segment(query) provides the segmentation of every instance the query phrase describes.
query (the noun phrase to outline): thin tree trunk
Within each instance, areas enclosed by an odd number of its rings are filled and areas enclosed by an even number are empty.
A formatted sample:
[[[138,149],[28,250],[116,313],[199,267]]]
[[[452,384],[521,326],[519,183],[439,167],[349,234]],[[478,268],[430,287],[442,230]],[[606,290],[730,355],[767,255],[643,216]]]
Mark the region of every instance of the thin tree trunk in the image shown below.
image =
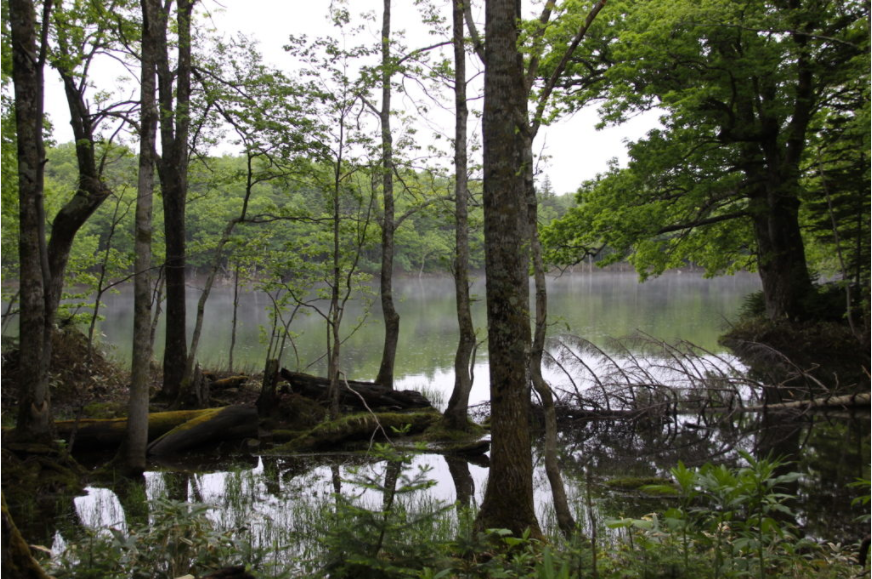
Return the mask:
[[[163,293],[165,282],[165,278],[163,275],[163,268],[160,268],[158,272],[158,278],[155,284],[154,292],[152,295],[152,304],[154,309],[154,313],[151,324],[150,333],[150,345],[153,351],[156,337],[156,333],[162,311]]]
[[[155,57],[156,47],[154,26],[158,22],[159,0],[140,0],[143,18],[141,69],[141,125],[137,198],[135,221],[135,238],[134,320],[130,391],[127,428],[122,451],[126,469],[129,473],[140,474],[145,471],[148,440],[149,389],[151,381],[151,363],[153,351],[151,310],[153,298],[151,276],[152,248],[152,225],[154,182],[154,157],[158,116],[155,99],[156,84],[155,71]]]
[[[535,326],[530,359],[530,375],[532,383],[541,400],[545,415],[545,468],[551,489],[558,526],[565,536],[569,536],[575,529],[576,524],[569,506],[558,462],[557,425],[556,413],[553,394],[549,385],[543,378],[541,369],[547,326],[547,294],[545,270],[538,230],[538,205],[533,180],[533,164],[532,141],[528,140],[525,152],[527,157],[525,164],[530,244],[533,263],[535,286]]]
[[[489,0],[486,4],[485,87],[483,126],[485,257],[490,370],[492,448],[490,473],[484,499],[476,521],[477,528],[506,528],[519,536],[529,529],[535,538],[541,535],[533,504],[532,456],[528,418],[530,399],[529,381],[527,376],[530,344],[528,269],[529,263],[529,246],[518,241],[528,239],[523,166],[527,105],[522,57],[517,49],[520,6],[515,0]]]
[[[231,332],[231,341],[229,350],[228,365],[228,372],[232,373],[234,365],[233,356],[236,343],[238,319],[239,291],[239,272],[240,266],[237,262],[234,271],[233,303]]]
[[[9,9],[12,49],[15,113],[16,117],[20,231],[19,235],[20,291],[20,365],[19,406],[16,434],[25,439],[50,440],[52,427],[48,374],[51,356],[50,275],[45,239],[44,178],[45,154],[43,140],[43,73],[51,0],[46,0],[43,6],[43,37],[38,50],[36,17],[33,3],[29,0],[10,0]]]
[[[191,383],[199,342],[201,336],[206,304],[218,273],[223,250],[230,238],[238,220],[234,219],[228,223],[216,248],[212,264],[203,290],[198,301],[195,324],[187,359],[185,373],[179,392],[179,404],[185,404],[189,399]]]
[[[112,246],[112,242],[120,222],[124,217],[129,209],[129,204],[124,214],[119,218],[118,214],[120,207],[121,199],[118,198],[114,209],[109,231],[107,236],[106,243],[103,259],[99,267],[100,271],[98,276],[97,291],[95,297],[94,309],[89,326],[87,346],[87,355],[88,363],[91,363],[93,355],[93,346],[95,329],[103,296],[107,288],[104,287],[109,259]]]
[[[333,198],[333,253],[332,257],[333,265],[331,284],[331,299],[328,324],[328,377],[330,381],[330,419],[335,419],[339,417],[339,365],[341,348],[340,329],[342,314],[340,307],[339,290],[339,285],[341,281],[340,256],[340,186],[342,159],[341,152],[344,140],[341,132],[340,143],[340,154],[335,166]]]
[[[376,382],[390,388],[394,388],[394,370],[399,333],[400,317],[395,308],[392,291],[394,248],[395,216],[393,184],[393,173],[394,169],[391,128],[390,124],[391,104],[391,79],[393,72],[393,65],[390,55],[391,23],[391,0],[384,0],[382,31],[381,39],[382,45],[381,75],[382,99],[380,114],[382,145],[382,182],[384,209],[382,224],[382,257],[380,273],[380,286],[381,302],[385,326],[385,339],[381,361]]]
[[[468,113],[466,89],[466,72],[463,28],[464,16],[462,0],[453,0],[453,40],[455,64],[455,97],[456,117],[454,150],[455,168],[455,254],[453,272],[454,277],[459,337],[454,363],[455,380],[453,390],[444,414],[447,425],[451,428],[465,429],[467,425],[469,395],[473,384],[470,363],[475,342],[475,331],[471,314],[469,284],[469,252],[467,132]]]

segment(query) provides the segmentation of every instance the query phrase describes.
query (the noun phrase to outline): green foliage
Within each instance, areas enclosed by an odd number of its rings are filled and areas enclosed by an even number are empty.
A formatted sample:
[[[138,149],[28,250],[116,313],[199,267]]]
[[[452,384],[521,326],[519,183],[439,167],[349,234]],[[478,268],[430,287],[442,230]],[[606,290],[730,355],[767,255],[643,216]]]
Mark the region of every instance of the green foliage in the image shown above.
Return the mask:
[[[227,566],[245,563],[257,577],[289,577],[290,575],[273,568],[273,563],[267,559],[273,550],[254,548],[235,530],[221,532],[207,515],[207,506],[162,499],[150,503],[150,521],[130,528],[86,529],[81,537],[67,543],[66,548],[47,565],[49,572],[59,579],[123,579],[150,578],[158,576],[177,577],[190,573],[197,575]]]
[[[357,469],[348,482],[358,489],[381,495],[381,508],[366,503],[362,492],[351,496],[337,493],[335,509],[326,514],[328,525],[323,541],[326,559],[323,570],[331,577],[375,578],[414,577],[423,571],[443,564],[440,546],[433,541],[433,526],[450,505],[430,505],[422,509],[408,498],[414,493],[431,487],[436,483],[428,478],[429,468],[420,466],[417,472],[408,475],[406,471],[412,455],[398,451],[388,444],[376,444],[374,455],[384,459],[384,469]]]
[[[662,127],[629,146],[630,165],[622,169],[616,166],[579,189],[576,206],[542,232],[549,259],[558,264],[574,264],[591,254],[602,255],[601,266],[628,258],[643,278],[692,262],[713,275],[757,267],[759,232],[752,227],[752,217],[763,215],[771,201],[758,193],[764,179],[776,179],[777,196],[796,197],[803,205],[804,234],[820,269],[839,270],[852,284],[868,288],[868,242],[869,220],[869,51],[868,4],[799,2],[787,8],[762,0],[741,4],[723,0],[666,2],[653,1],[608,3],[612,20],[590,30],[591,57],[578,66],[561,105],[572,110],[600,99],[603,122],[620,123],[641,111],[660,109]],[[806,81],[814,85],[814,103],[806,130],[798,117],[805,103],[798,97]],[[797,151],[805,152],[794,169],[787,170],[779,162]]]
[[[781,492],[781,488],[800,479],[800,472],[784,472],[787,462],[772,458],[756,459],[746,451],[739,451],[748,466],[733,469],[720,465],[707,464],[698,469],[689,469],[681,463],[671,471],[676,484],[656,488],[677,493],[678,507],[637,519],[610,520],[609,527],[626,530],[628,541],[620,552],[619,559],[631,565],[632,577],[678,576],[685,577],[772,577],[816,576],[819,571],[825,576],[837,576],[840,568],[837,556],[832,566],[824,562],[825,552],[820,545],[800,537],[788,504],[791,495]]]

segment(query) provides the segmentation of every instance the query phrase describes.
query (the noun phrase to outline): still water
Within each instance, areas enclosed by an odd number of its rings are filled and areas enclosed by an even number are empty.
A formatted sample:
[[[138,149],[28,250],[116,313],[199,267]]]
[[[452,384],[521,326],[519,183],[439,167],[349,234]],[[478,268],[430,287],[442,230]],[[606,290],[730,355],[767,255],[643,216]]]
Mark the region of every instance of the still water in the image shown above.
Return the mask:
[[[736,314],[744,296],[759,289],[759,278],[751,273],[705,280],[699,273],[671,272],[640,285],[634,272],[598,272],[548,278],[550,335],[573,334],[604,346],[609,338],[619,338],[639,332],[670,342],[683,339],[716,353],[724,351],[716,340]],[[397,278],[394,293],[401,320],[396,370],[397,388],[442,392],[446,401],[453,385],[453,358],[458,337],[453,282],[450,277]],[[343,346],[342,368],[351,379],[372,381],[377,373],[384,339],[378,297],[374,288],[370,297],[350,301],[343,323],[343,336],[348,336]],[[235,370],[255,372],[264,367],[266,347],[263,336],[271,324],[272,299],[261,292],[243,292],[239,301],[237,344],[233,357]],[[199,358],[203,367],[226,368],[229,357],[233,303],[233,289],[226,285],[214,287],[206,306]],[[281,364],[288,369],[323,375],[326,334],[324,320],[316,313],[303,310],[292,321],[293,344],[285,349]],[[100,324],[101,339],[118,360],[129,364],[132,329],[132,295],[129,290],[109,296],[102,310],[106,319]],[[478,351],[472,402],[487,398],[487,343],[483,341]],[[479,340],[485,337],[484,281],[480,278],[471,286],[474,297],[473,316]],[[193,326],[200,289],[193,280],[188,287],[188,330]],[[158,326],[155,357],[162,356],[163,324]]]
[[[818,539],[853,542],[863,526],[855,521],[860,512],[850,502],[860,493],[847,484],[869,474],[869,413],[862,416],[811,415],[788,421],[773,416],[739,415],[728,424],[707,425],[697,419],[678,416],[655,423],[583,422],[561,434],[561,459],[573,509],[581,525],[589,531],[595,524],[606,537],[605,520],[611,517],[642,516],[670,505],[608,485],[614,477],[666,476],[679,460],[692,467],[708,462],[740,464],[739,449],[757,456],[787,456],[803,476],[784,491],[798,497],[792,505],[805,532]],[[330,506],[337,488],[377,505],[380,495],[351,484],[361,467],[371,469],[376,480],[385,476],[386,464],[365,455],[269,456],[242,450],[216,463],[214,457],[186,457],[180,462],[155,464],[146,477],[145,497],[201,502],[209,506],[209,516],[221,529],[248,533],[253,543],[276,544],[308,537],[321,525],[319,511]],[[760,286],[757,277],[750,274],[707,280],[694,273],[672,273],[639,285],[633,273],[595,273],[549,279],[552,338],[573,333],[608,349],[608,339],[640,332],[666,341],[687,340],[728,359],[716,339],[735,316],[743,297]],[[452,281],[448,278],[398,279],[395,294],[402,319],[397,371],[400,388],[426,388],[450,394],[456,330]],[[418,504],[481,503],[488,472],[487,464],[424,454],[415,456],[407,471],[423,469],[435,485],[415,498]],[[357,300],[348,310],[346,329],[364,323],[344,344],[343,368],[353,379],[373,379],[378,366],[382,342],[378,307]],[[239,306],[240,329],[234,359],[237,369],[256,371],[263,365],[265,348],[259,336],[269,323],[270,297],[253,292],[244,294]],[[216,287],[208,304],[200,359],[207,367],[227,366],[233,289]],[[283,366],[319,374],[324,346],[324,324],[315,314],[297,317],[291,327],[295,342],[283,358]],[[87,496],[77,498],[74,507],[79,525],[126,527],[125,509],[111,488],[91,488]],[[120,360],[128,359],[132,304],[129,294],[110,297],[100,332]],[[547,528],[553,520],[548,485],[537,444],[535,490],[539,519]],[[473,401],[487,398],[487,343],[479,351]],[[473,312],[480,336],[484,333],[483,283],[479,280],[472,288],[479,297]],[[199,289],[190,284],[190,312],[194,310]],[[298,555],[309,548],[299,542],[294,549]],[[62,535],[56,535],[57,546],[63,544]]]

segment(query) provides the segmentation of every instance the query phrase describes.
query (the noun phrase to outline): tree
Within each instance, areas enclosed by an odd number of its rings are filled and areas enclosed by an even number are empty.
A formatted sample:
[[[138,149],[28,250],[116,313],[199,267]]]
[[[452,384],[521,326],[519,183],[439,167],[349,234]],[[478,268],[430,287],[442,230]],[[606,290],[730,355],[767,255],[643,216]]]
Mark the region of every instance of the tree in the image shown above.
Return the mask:
[[[808,144],[826,104],[849,83],[856,69],[845,66],[868,48],[868,5],[861,3],[822,3],[811,0],[755,1],[744,5],[721,1],[701,5],[691,1],[667,4],[650,1],[628,4],[622,14],[620,38],[609,48],[613,63],[603,75],[604,85],[579,92],[589,97],[602,89],[606,120],[618,120],[656,106],[665,110],[664,127],[630,147],[631,164],[624,170],[615,169],[579,190],[578,206],[547,233],[554,260],[567,264],[606,244],[618,252],[604,264],[628,256],[643,276],[691,261],[704,266],[711,275],[745,266],[758,269],[769,319],[805,319],[813,292],[800,222]]]
[[[9,7],[12,46],[15,116],[17,131],[19,212],[20,316],[20,363],[19,406],[16,435],[33,440],[50,440],[52,424],[48,376],[51,353],[51,334],[53,322],[50,316],[50,273],[45,239],[44,178],[45,154],[43,140],[43,73],[48,44],[47,39],[51,9],[51,0],[44,2],[40,29],[37,24],[34,6],[32,0],[10,0]]]
[[[531,344],[529,320],[528,290],[529,244],[518,241],[529,239],[524,170],[519,170],[525,162],[523,127],[527,118],[527,100],[523,60],[517,48],[520,5],[513,0],[487,0],[485,11],[485,96],[483,114],[483,146],[486,293],[488,325],[492,447],[490,472],[485,497],[476,521],[478,528],[506,528],[519,535],[529,529],[535,535],[541,535],[533,506],[532,461],[528,416],[530,396],[527,365]]]
[[[187,351],[185,287],[186,245],[185,208],[187,196],[187,179],[189,152],[189,131],[191,119],[191,20],[195,0],[178,0],[176,9],[177,57],[174,68],[170,60],[168,36],[169,28],[169,2],[159,13],[155,24],[158,47],[156,61],[158,84],[159,125],[162,152],[157,163],[163,202],[166,245],[165,276],[166,282],[166,337],[164,354],[162,398],[175,402],[185,374]]]
[[[152,278],[151,274],[152,252],[152,224],[154,181],[155,148],[158,114],[155,100],[156,88],[156,64],[158,43],[156,27],[160,21],[158,0],[141,0],[142,22],[141,37],[140,134],[139,165],[135,222],[134,301],[134,321],[132,347],[131,378],[126,435],[122,450],[125,467],[129,472],[140,474],[145,471],[148,437],[149,388],[151,381],[151,364],[153,349],[151,330]]]
[[[51,275],[49,315],[54,316],[61,299],[70,252],[77,234],[85,223],[112,193],[104,179],[103,172],[110,147],[106,146],[118,134],[119,128],[108,139],[100,135],[101,124],[123,113],[124,102],[107,107],[101,94],[96,100],[104,106],[99,110],[92,111],[86,94],[91,83],[89,72],[96,57],[111,50],[120,34],[118,29],[128,24],[119,14],[126,8],[125,0],[118,0],[107,5],[103,3],[85,3],[68,7],[59,5],[54,12],[54,37],[56,46],[50,51],[49,60],[62,79],[69,110],[75,145],[78,174],[76,193],[57,213],[53,219],[48,247],[49,270]],[[102,156],[98,150],[97,141],[104,141]]]
[[[391,118],[392,77],[396,67],[391,52],[391,0],[384,0],[381,39],[381,58],[380,81],[382,92],[381,107],[378,111],[381,126],[382,152],[381,170],[382,174],[382,190],[384,209],[382,220],[382,259],[380,271],[380,291],[383,316],[385,327],[385,344],[376,382],[389,388],[393,388],[396,352],[399,333],[400,317],[394,305],[392,287],[394,250],[395,218],[393,181],[394,172],[393,141],[390,122]]]
[[[448,426],[455,429],[466,429],[468,424],[468,404],[472,383],[472,355],[475,345],[475,330],[471,316],[469,278],[469,230],[468,207],[469,202],[467,140],[467,124],[468,120],[466,64],[464,33],[464,7],[461,0],[452,0],[452,37],[454,56],[455,136],[454,144],[455,202],[455,243],[452,273],[454,278],[459,337],[454,363],[455,380],[453,389],[444,414]]]

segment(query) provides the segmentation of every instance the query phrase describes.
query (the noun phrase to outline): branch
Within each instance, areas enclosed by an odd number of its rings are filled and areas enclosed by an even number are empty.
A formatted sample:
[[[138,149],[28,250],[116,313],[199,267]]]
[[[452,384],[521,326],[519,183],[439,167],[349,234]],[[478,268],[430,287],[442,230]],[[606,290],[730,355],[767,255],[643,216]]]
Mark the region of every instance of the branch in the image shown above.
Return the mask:
[[[543,88],[540,94],[533,119],[530,125],[532,136],[535,136],[541,124],[542,116],[548,100],[556,85],[560,77],[565,70],[572,55],[588,31],[590,26],[601,10],[605,7],[607,0],[600,0],[594,6],[586,18],[584,23],[579,29],[557,66]]]
[[[663,227],[656,232],[657,235],[684,230],[739,218],[746,217],[750,214],[746,211],[738,211],[740,212],[729,213],[695,221],[689,223],[677,224]]]
[[[471,8],[471,0],[466,0],[463,4],[463,8],[466,22],[473,44],[474,51],[482,63],[485,63],[485,58],[484,45],[473,18]]]

